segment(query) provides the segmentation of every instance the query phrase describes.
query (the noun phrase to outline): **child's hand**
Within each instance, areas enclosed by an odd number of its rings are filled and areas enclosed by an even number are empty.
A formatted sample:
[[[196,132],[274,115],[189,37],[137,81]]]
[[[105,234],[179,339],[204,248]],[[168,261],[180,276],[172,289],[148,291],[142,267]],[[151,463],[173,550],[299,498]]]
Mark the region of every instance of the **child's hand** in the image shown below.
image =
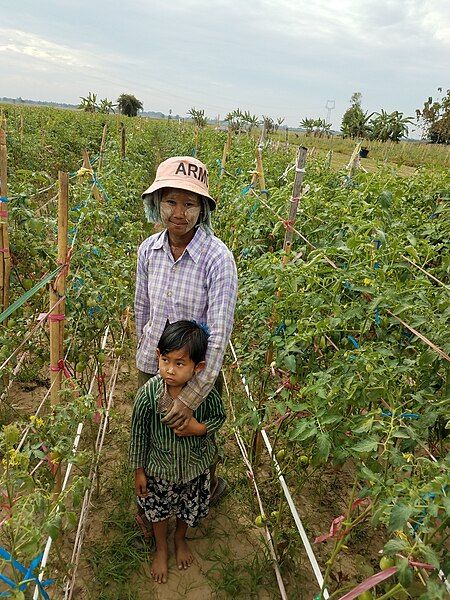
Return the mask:
[[[190,436],[202,436],[207,433],[207,429],[205,425],[200,423],[192,416],[187,423],[178,427],[173,429],[176,435],[181,437]]]
[[[147,478],[143,468],[135,469],[135,492],[137,496],[142,497],[148,497],[147,484]]]

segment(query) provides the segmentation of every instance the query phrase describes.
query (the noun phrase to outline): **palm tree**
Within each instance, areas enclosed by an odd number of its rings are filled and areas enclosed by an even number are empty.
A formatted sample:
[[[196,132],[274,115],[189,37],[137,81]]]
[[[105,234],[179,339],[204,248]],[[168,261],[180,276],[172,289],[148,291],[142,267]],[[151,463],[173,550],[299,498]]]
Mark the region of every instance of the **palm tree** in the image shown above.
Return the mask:
[[[205,111],[203,110],[198,110],[194,108],[192,108],[188,111],[187,115],[188,113],[192,118],[196,126],[200,128],[204,128],[207,124],[207,119],[205,116]]]
[[[306,135],[308,136],[312,134],[315,124],[315,119],[309,118],[305,118],[300,122],[300,126],[306,130]]]
[[[81,102],[78,107],[78,108],[82,109],[86,112],[89,112],[94,113],[98,109],[97,100],[97,96],[95,93],[89,92],[87,97],[80,97],[81,101]]]
[[[108,114],[112,112],[113,114],[114,110],[114,103],[106,98],[100,100],[100,104],[98,106],[98,111],[99,113]]]
[[[395,142],[399,142],[401,138],[406,136],[408,133],[408,125],[412,123],[412,117],[404,117],[402,112],[394,111],[389,114],[383,108],[371,122],[371,138],[382,141],[386,141],[390,140]]]
[[[121,114],[128,116],[133,117],[137,116],[138,111],[143,109],[143,105],[141,101],[137,99],[134,95],[122,93],[117,100],[117,105]]]

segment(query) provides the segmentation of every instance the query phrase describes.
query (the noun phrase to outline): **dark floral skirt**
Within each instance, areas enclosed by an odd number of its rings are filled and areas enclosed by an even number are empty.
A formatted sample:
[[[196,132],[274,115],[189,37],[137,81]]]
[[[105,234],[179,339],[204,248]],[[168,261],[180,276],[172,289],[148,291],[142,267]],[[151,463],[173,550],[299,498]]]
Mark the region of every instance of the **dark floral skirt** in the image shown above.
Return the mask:
[[[201,519],[205,518],[209,512],[210,492],[210,474],[209,469],[188,483],[175,483],[147,475],[147,489],[149,494],[146,498],[137,497],[137,502],[150,522],[156,522],[164,520],[174,515],[191,527],[196,527]]]

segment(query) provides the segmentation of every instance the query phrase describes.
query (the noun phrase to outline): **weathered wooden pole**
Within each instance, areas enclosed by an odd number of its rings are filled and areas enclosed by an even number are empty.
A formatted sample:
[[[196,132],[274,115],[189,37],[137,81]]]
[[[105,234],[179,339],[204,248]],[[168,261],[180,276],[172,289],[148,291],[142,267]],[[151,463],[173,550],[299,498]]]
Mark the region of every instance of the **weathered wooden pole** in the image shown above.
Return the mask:
[[[99,154],[99,162],[97,171],[100,172],[102,167],[104,151],[105,149],[106,138],[107,132],[107,123],[105,123],[103,129],[101,142]]]
[[[63,351],[64,331],[65,307],[65,300],[61,300],[65,295],[68,257],[67,253],[68,245],[68,189],[69,177],[67,172],[59,172],[58,220],[58,249],[57,262],[61,265],[65,265],[56,278],[50,285],[50,308],[48,317],[50,334],[50,372],[51,390],[50,397],[52,405],[56,404],[59,399],[59,394],[61,387],[63,370],[61,362],[64,355]]]
[[[228,129],[226,143],[225,141],[223,152],[221,164],[221,168],[219,178],[223,178],[222,177],[227,159],[232,145],[232,133],[230,129]]]
[[[265,181],[263,165],[262,160],[262,151],[264,147],[266,132],[266,125],[264,122],[263,128],[260,139],[258,145],[256,149],[256,168],[251,182],[253,186],[256,182],[256,178],[258,181],[260,191],[265,190]]]
[[[121,125],[121,157],[123,161],[126,157],[126,133],[125,126],[122,122]]]
[[[10,256],[8,226],[8,211],[7,207],[8,197],[7,174],[7,155],[6,134],[4,130],[0,128],[0,302],[1,310],[5,310],[9,304],[9,293],[11,261]]]
[[[298,150],[292,196],[288,204],[288,218],[286,226],[285,236],[283,246],[285,253],[283,257],[283,264],[287,264],[289,261],[289,254],[291,250],[293,239],[294,230],[293,229],[295,224],[300,196],[305,171],[305,167],[307,155],[307,148],[302,146]]]

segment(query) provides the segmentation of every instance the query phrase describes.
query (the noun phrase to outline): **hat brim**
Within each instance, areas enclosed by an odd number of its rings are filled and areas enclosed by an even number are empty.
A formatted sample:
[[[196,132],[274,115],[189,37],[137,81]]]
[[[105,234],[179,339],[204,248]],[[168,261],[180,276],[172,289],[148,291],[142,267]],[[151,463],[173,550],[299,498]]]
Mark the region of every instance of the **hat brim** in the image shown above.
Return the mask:
[[[207,199],[210,206],[211,210],[215,210],[216,206],[216,201],[211,196],[204,193],[204,188],[197,186],[194,182],[186,181],[182,181],[178,178],[170,178],[166,179],[161,179],[154,183],[146,190],[142,194],[142,199],[150,195],[159,190],[166,188],[170,188],[181,189],[193,192]]]

